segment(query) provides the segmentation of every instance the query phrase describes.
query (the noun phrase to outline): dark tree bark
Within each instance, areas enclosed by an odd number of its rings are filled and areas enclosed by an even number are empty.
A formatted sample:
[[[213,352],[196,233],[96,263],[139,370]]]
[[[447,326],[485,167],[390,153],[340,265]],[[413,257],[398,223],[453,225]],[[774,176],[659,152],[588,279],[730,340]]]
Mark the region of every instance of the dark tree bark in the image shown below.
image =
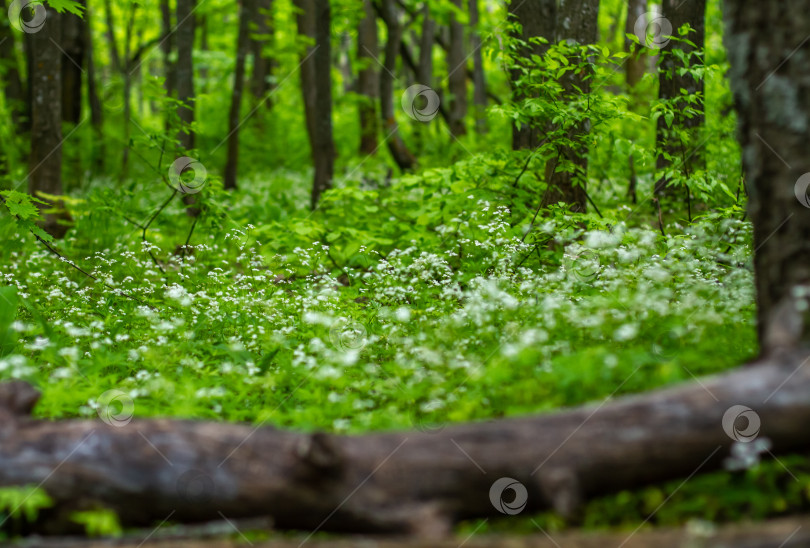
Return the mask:
[[[90,30],[91,26],[91,12],[88,10],[84,12],[85,24],[81,27],[84,34],[85,49],[87,72],[87,92],[92,126],[100,136],[103,123],[103,110],[98,90],[94,46]]]
[[[229,190],[237,188],[237,179],[239,152],[239,128],[241,121],[240,117],[243,91],[245,82],[245,63],[250,45],[249,35],[250,31],[250,21],[255,12],[255,0],[242,0],[239,12],[239,24],[236,51],[236,59],[232,97],[228,119],[229,123],[229,132],[227,138],[227,159],[224,174],[224,188]]]
[[[447,56],[448,74],[448,89],[450,96],[450,104],[449,108],[450,120],[449,128],[452,135],[456,137],[466,134],[465,120],[468,108],[466,77],[467,71],[466,63],[467,59],[464,26],[457,18],[455,13],[451,11],[449,26],[450,42]],[[463,5],[463,0],[452,0],[453,5],[461,11]]]
[[[253,59],[253,68],[250,83],[251,93],[256,101],[263,101],[272,90],[271,79],[276,63],[273,57],[266,53],[268,43],[273,46],[275,31],[273,12],[273,0],[260,0],[256,1],[255,33],[250,36],[250,48]],[[272,106],[272,102],[267,98],[268,107]]]
[[[384,131],[387,139],[388,148],[395,162],[401,171],[408,171],[416,165],[416,159],[407,147],[399,132],[399,127],[395,117],[394,94],[394,73],[396,69],[396,62],[402,36],[402,29],[397,8],[393,0],[382,0],[380,7],[380,12],[387,29],[387,39],[384,58],[384,70],[380,72],[380,105]]]
[[[160,47],[163,54],[163,58],[165,77],[164,85],[168,96],[172,97],[176,89],[176,69],[171,58],[174,46],[174,35],[172,25],[172,12],[170,6],[169,0],[160,0],[161,24],[164,37],[160,43]],[[169,122],[167,119],[167,127]]]
[[[584,141],[589,131],[589,124],[587,121],[570,129],[568,137],[578,143],[576,147],[558,146],[557,155],[547,163],[545,171],[548,187],[541,205],[546,206],[560,202],[570,205],[573,211],[585,212],[587,207],[587,198],[586,189],[588,166],[588,149]],[[581,45],[596,43],[598,36],[598,16],[599,4],[598,0],[568,0],[559,4],[555,37],[556,42],[566,40]],[[590,83],[588,71],[569,71],[560,78],[564,91],[569,96],[578,93],[588,94],[590,90]],[[564,160],[573,166],[574,171],[560,169],[560,165]]]
[[[378,140],[379,124],[376,110],[377,100],[379,96],[379,72],[376,60],[379,56],[378,33],[375,14],[370,0],[363,0],[364,15],[358,24],[357,56],[360,67],[358,74],[358,94],[362,97],[359,106],[360,138],[359,154],[364,155],[375,154],[378,148]]]
[[[641,46],[635,46],[631,40],[625,38],[625,49],[628,53],[632,52],[634,47],[637,51],[625,60],[625,68],[626,80],[628,87],[632,90],[641,80],[646,70],[645,47]],[[642,21],[645,29],[647,22],[645,18],[647,11],[647,0],[628,0],[627,5],[627,16],[625,28],[625,34],[634,35],[637,22]]]
[[[533,37],[542,37],[547,39],[550,43],[554,43],[555,29],[557,17],[557,0],[527,0],[519,2],[511,2],[509,6],[509,13],[512,19],[520,25],[520,32],[516,37],[525,43],[518,53],[521,58],[529,59],[533,55],[542,56],[548,49],[548,45],[538,44],[530,44],[529,40]],[[541,141],[543,130],[536,125],[521,125],[513,124],[512,140],[513,150],[536,148]],[[517,102],[526,99],[525,92],[519,87],[518,82],[522,75],[520,70],[516,68],[511,71],[510,77],[513,84],[513,100]]]
[[[487,124],[485,112],[487,105],[486,83],[483,62],[481,33],[478,27],[480,21],[478,0],[468,0],[469,4],[469,12],[470,26],[472,29],[470,46],[472,50],[473,68],[473,101],[475,113],[475,122],[476,132],[484,134],[487,130]]]
[[[122,65],[118,48],[115,37],[114,30],[115,28],[114,17],[110,0],[104,0],[106,29],[105,28],[109,54],[110,52],[111,64],[116,73],[122,71]]]
[[[194,111],[195,99],[192,56],[195,32],[195,21],[193,13],[195,0],[177,0],[177,6],[176,11],[177,23],[175,32],[177,49],[177,60],[175,74],[178,100],[184,105],[179,108],[178,114],[181,121],[185,127],[181,129],[178,138],[182,149],[189,151],[194,148],[195,136],[193,130],[189,127],[194,121]]]
[[[62,92],[62,120],[76,125],[81,119],[82,93],[82,76],[86,59],[85,26],[84,20],[78,16],[67,12],[60,15],[62,37],[60,45],[63,51],[63,59],[61,64]]]
[[[418,83],[431,87],[433,82],[433,48],[435,37],[435,22],[430,15],[429,3],[425,2],[422,11],[422,23],[419,47],[419,59],[416,76]]]
[[[3,90],[6,103],[10,111],[16,134],[22,134],[30,130],[30,103],[26,100],[27,96],[24,89],[20,75],[17,57],[15,50],[15,32],[12,28],[8,17],[2,17],[0,22],[0,68],[2,72]],[[8,14],[8,2],[2,2],[2,14]]]
[[[42,526],[54,532],[64,531],[71,512],[96,505],[115,510],[125,526],[152,526],[170,515],[174,523],[271,515],[275,527],[310,530],[401,533],[435,537],[448,534],[455,520],[501,515],[494,505],[511,501],[505,489],[492,493],[498,478],[510,478],[524,487],[526,513],[552,508],[571,517],[584,501],[601,495],[721,468],[737,435],[748,427],[728,420],[728,410],[735,405],[749,406],[761,420],[759,435],[770,440],[773,454],[810,449],[806,432],[810,419],[810,368],[801,367],[807,353],[794,350],[711,379],[546,415],[449,426],[434,432],[374,433],[361,436],[292,433],[268,427],[160,419],[117,422],[112,409],[102,412],[108,422],[82,420],[38,421],[26,417],[38,396],[25,382],[0,384],[0,485],[41,485],[57,505],[43,516]]]
[[[30,73],[32,104],[32,122],[28,180],[28,193],[36,196],[40,192],[60,196],[63,192],[61,169],[62,165],[61,131],[62,115],[61,64],[63,55],[59,47],[61,36],[60,14],[48,6],[46,20],[39,32],[29,34],[32,62],[29,67]],[[68,220],[66,213],[58,214],[49,213],[44,215],[43,228],[55,237],[63,237],[67,229],[66,224],[61,223]]]
[[[705,39],[705,0],[691,0],[687,2],[680,0],[663,0],[663,16],[671,23],[673,35],[678,37],[678,29],[685,24],[689,24],[696,30],[687,36],[688,40],[694,43],[695,47],[680,41],[671,40],[663,49],[659,64],[659,99],[670,100],[681,96],[681,90],[685,89],[688,94],[703,93],[704,85],[702,80],[697,81],[689,74],[680,75],[677,69],[681,68],[680,63],[672,53],[676,49],[682,50],[691,61],[690,66],[697,61],[702,64],[702,56],[695,51],[704,49]],[[681,160],[679,169],[686,170],[687,175],[700,164],[702,155],[699,150],[688,149],[689,144],[683,142],[676,136],[677,130],[685,130],[694,135],[703,124],[704,118],[701,98],[698,115],[690,118],[681,114],[683,109],[677,107],[672,125],[675,131],[669,129],[663,116],[658,119],[656,140],[660,149]],[[660,197],[667,194],[668,179],[663,175],[655,184],[655,194]],[[670,163],[662,153],[658,155],[656,168],[661,171],[669,167]]]
[[[136,17],[137,4],[133,3],[129,5],[129,11],[126,23],[122,65],[123,89],[123,116],[124,142],[121,167],[121,176],[125,177],[128,169],[129,149],[132,99],[131,101],[132,83],[132,71],[130,65],[130,60],[132,36]]]
[[[757,293],[759,337],[764,352],[785,345],[807,345],[810,341],[810,324],[803,307],[810,282],[810,193],[810,157],[807,153],[807,144],[810,140],[810,82],[807,77],[807,64],[810,57],[810,18],[810,0],[780,4],[725,0],[725,14],[727,29],[724,38],[729,53],[731,85],[738,113],[738,129],[748,193],[748,213],[754,224],[754,263]]]
[[[294,4],[298,8],[297,21],[299,34],[312,38],[314,43],[302,54],[301,73],[301,80],[306,120],[314,167],[314,177],[311,198],[311,207],[315,209],[323,192],[331,188],[334,168],[335,150],[332,127],[332,114],[330,20],[331,16],[329,3],[317,0],[295,0]]]

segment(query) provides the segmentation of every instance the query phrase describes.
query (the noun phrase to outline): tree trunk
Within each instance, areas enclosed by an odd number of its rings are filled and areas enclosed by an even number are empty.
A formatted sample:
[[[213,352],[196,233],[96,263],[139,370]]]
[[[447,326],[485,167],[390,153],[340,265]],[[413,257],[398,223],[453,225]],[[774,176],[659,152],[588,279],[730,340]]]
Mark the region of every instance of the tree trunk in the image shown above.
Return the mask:
[[[164,84],[168,97],[172,97],[176,89],[176,70],[171,59],[174,41],[174,35],[172,25],[172,15],[169,0],[160,0],[161,22],[163,35],[166,37],[161,41],[160,46],[163,56],[165,79]],[[167,129],[169,122],[167,119]]]
[[[663,49],[659,64],[659,100],[670,100],[681,96],[682,89],[691,95],[697,93],[703,94],[704,88],[703,80],[697,81],[689,73],[680,75],[677,69],[682,68],[681,63],[673,54],[674,49],[682,50],[687,57],[697,50],[703,50],[705,41],[705,0],[663,0],[663,15],[672,26],[672,33],[677,36],[678,29],[683,25],[688,23],[696,30],[686,38],[695,44],[696,48],[679,41],[670,41]],[[671,130],[668,126],[663,116],[658,119],[656,140],[659,149],[667,152],[672,156],[681,159],[679,168],[686,171],[687,176],[699,165],[702,155],[698,150],[688,148],[689,144],[682,141],[679,133],[684,130],[694,137],[697,129],[703,125],[703,97],[697,108],[701,113],[691,118],[681,115],[682,108],[676,108]],[[660,197],[665,196],[669,181],[663,174],[655,184],[655,194]],[[656,163],[657,170],[661,172],[669,167],[671,162],[660,153]],[[702,54],[699,58],[702,65]]]
[[[571,129],[568,138],[577,143],[576,147],[558,145],[557,156],[547,163],[545,171],[548,187],[541,204],[544,207],[560,202],[570,205],[573,211],[585,212],[587,208],[587,199],[586,188],[588,169],[588,149],[585,140],[591,124],[587,121]],[[595,44],[598,37],[598,16],[599,4],[598,0],[568,0],[560,3],[556,28],[556,42],[567,40],[580,45]],[[560,78],[565,93],[570,96],[579,93],[590,94],[590,71],[568,71]],[[573,171],[559,169],[562,159],[573,166]]]
[[[63,55],[58,45],[61,40],[60,15],[53,9],[48,7],[45,23],[38,32],[29,34],[32,62],[30,66],[32,101],[32,122],[28,180],[28,193],[35,196],[40,192],[55,195],[63,194],[61,170],[62,166],[61,130],[62,116],[61,63]],[[67,213],[50,213],[44,215],[44,229],[52,235],[61,238],[67,232],[67,226],[59,221],[67,221]]]
[[[380,12],[387,29],[387,38],[384,59],[384,70],[380,72],[380,101],[383,126],[389,150],[394,160],[401,171],[409,171],[416,165],[416,159],[407,147],[399,132],[399,127],[395,117],[394,97],[394,73],[396,69],[397,52],[399,51],[402,37],[402,28],[400,23],[398,10],[393,0],[381,0]]]
[[[62,35],[60,45],[63,51],[63,57],[61,65],[62,91],[62,120],[77,125],[81,119],[82,93],[82,75],[85,71],[84,67],[86,55],[85,50],[85,43],[84,20],[77,15],[67,12],[60,15],[61,29]]]
[[[250,36],[250,47],[253,58],[253,69],[250,82],[251,93],[256,101],[263,101],[272,89],[270,80],[272,76],[275,63],[274,59],[265,53],[266,45],[273,45],[274,39],[273,0],[257,0],[255,36]],[[268,97],[268,107],[273,106]]]
[[[370,0],[363,0],[364,17],[359,21],[357,43],[358,47],[357,56],[360,67],[358,74],[358,92],[361,97],[359,104],[360,140],[359,154],[365,156],[375,154],[378,147],[378,140],[379,124],[376,109],[377,100],[379,95],[379,73],[376,60],[379,56],[378,34],[375,14]]]
[[[807,61],[810,57],[810,43],[806,39],[810,34],[810,0],[779,4],[725,0],[726,32],[724,36],[731,66],[730,75],[738,116],[738,129],[748,193],[748,213],[754,224],[754,261],[758,310],[758,327],[761,346],[765,353],[780,346],[807,345],[810,341],[810,328],[805,305],[810,285],[810,216],[809,212],[810,158],[807,153],[807,144],[810,140],[810,82],[807,78]]]
[[[479,26],[480,22],[479,11],[479,0],[469,0],[469,15],[471,32],[471,42],[473,65],[473,101],[475,113],[475,125],[477,133],[486,133],[487,129],[486,111],[487,103],[485,73],[483,64],[482,43]]]
[[[314,46],[308,46],[301,63],[301,80],[307,126],[314,167],[314,177],[311,198],[311,207],[315,209],[323,192],[331,187],[333,175],[335,151],[332,128],[331,57],[330,32],[330,9],[329,2],[314,0],[295,0],[294,4],[298,8],[297,21],[299,34],[314,39]]]
[[[451,12],[449,25],[450,37],[449,50],[447,55],[448,75],[448,88],[450,96],[450,105],[449,109],[450,121],[449,129],[454,138],[466,134],[465,120],[467,112],[467,90],[466,81],[467,69],[466,65],[467,57],[465,45],[465,39],[464,26],[458,19],[455,12]],[[463,5],[463,0],[452,0],[453,5],[461,11]]]
[[[11,115],[12,122],[15,128],[15,133],[22,134],[30,130],[30,104],[26,99],[26,94],[21,80],[15,48],[15,37],[8,17],[3,17],[0,21],[0,60],[2,72],[3,90],[6,103]],[[7,2],[2,3],[3,14],[8,14]]]
[[[519,2],[512,2],[509,6],[509,14],[521,25],[521,33],[514,37],[524,42],[519,51],[519,57],[528,59],[533,55],[541,56],[548,51],[548,45],[528,43],[532,37],[543,37],[553,44],[557,17],[557,0],[528,0]],[[528,125],[515,123],[513,126],[512,139],[513,150],[528,149],[534,149],[539,145],[543,131],[536,123]],[[517,69],[513,69],[510,75],[513,86],[513,101],[517,102],[526,99],[525,93],[517,84],[522,73]]]
[[[115,24],[110,0],[104,0],[106,28],[106,34],[112,67],[117,74],[122,70],[122,65],[114,34]]]
[[[255,5],[253,0],[242,0],[239,12],[239,23],[236,52],[236,59],[232,99],[229,114],[229,132],[227,138],[227,159],[224,174],[224,188],[229,190],[237,188],[237,180],[239,149],[239,127],[241,123],[240,115],[245,78],[245,62],[250,45],[249,35],[250,31],[249,27],[251,18],[255,11]]]
[[[121,167],[121,178],[126,177],[128,169],[131,117],[131,111],[132,71],[130,66],[131,43],[136,14],[137,4],[133,3],[129,5],[129,11],[126,25],[122,65],[123,89],[123,118],[124,140]]]
[[[193,11],[195,0],[177,0],[176,18],[177,17],[176,33],[177,54],[176,73],[177,99],[184,105],[179,108],[178,115],[184,127],[180,130],[178,137],[182,149],[186,152],[194,149],[195,136],[190,126],[194,121],[194,111],[195,97],[193,75],[193,61],[192,56],[195,32],[195,23]]]
[[[425,2],[422,10],[423,16],[419,48],[419,60],[416,77],[418,83],[432,88],[433,83],[433,46],[435,38],[435,23],[430,14],[429,3]]]
[[[94,171],[102,172],[104,168],[105,151],[103,133],[103,110],[98,90],[94,48],[91,30],[91,13],[88,9],[84,15],[85,20],[82,26],[84,36],[87,73],[86,77],[88,102],[90,110],[90,118],[95,137],[92,147],[92,157],[91,161]]]
[[[570,517],[586,499],[717,469],[728,459],[735,439],[752,439],[748,430],[752,416],[759,420],[759,437],[769,439],[772,454],[810,449],[807,427],[810,421],[810,368],[800,366],[809,356],[796,350],[711,379],[546,415],[449,426],[439,431],[336,436],[321,433],[298,434],[269,427],[159,419],[129,421],[132,412],[99,409],[102,420],[34,421],[25,416],[36,401],[37,393],[23,382],[0,385],[0,485],[41,485],[57,505],[42,514],[42,525],[56,532],[65,527],[71,512],[97,505],[115,510],[126,527],[152,525],[170,517],[174,523],[271,515],[276,527],[308,530],[401,533],[434,537],[448,534],[457,520],[552,508]],[[738,425],[741,416],[750,421]]]
[[[628,87],[632,90],[641,80],[646,70],[645,46],[635,46],[631,40],[625,38],[625,50],[632,54],[626,59],[625,66],[626,80]],[[633,35],[636,31],[636,26],[646,29],[648,22],[646,19],[647,7],[647,0],[627,0],[627,16],[625,28],[625,34]],[[637,51],[632,53],[634,46]]]

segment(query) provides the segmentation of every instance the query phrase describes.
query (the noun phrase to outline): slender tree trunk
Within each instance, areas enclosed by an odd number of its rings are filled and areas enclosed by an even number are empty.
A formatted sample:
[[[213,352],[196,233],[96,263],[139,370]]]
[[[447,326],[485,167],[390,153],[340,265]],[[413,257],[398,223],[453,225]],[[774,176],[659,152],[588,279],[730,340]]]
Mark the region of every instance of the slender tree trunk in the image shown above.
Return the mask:
[[[625,69],[627,85],[632,90],[641,80],[646,70],[645,47],[634,46],[634,44],[630,39],[625,38],[625,49],[628,53],[632,52],[634,47],[637,51],[629,56],[625,62]],[[625,35],[633,35],[637,25],[646,29],[648,21],[646,20],[647,6],[647,0],[627,0],[627,16],[625,30]]]
[[[122,63],[123,89],[123,114],[124,142],[121,169],[121,176],[125,178],[128,168],[131,116],[131,110],[132,72],[130,68],[131,43],[136,14],[137,4],[133,3],[129,5],[129,11],[126,28]]]
[[[467,69],[466,65],[467,57],[465,42],[464,26],[458,19],[455,12],[451,12],[449,25],[450,35],[449,51],[447,55],[448,73],[448,88],[450,95],[450,105],[449,109],[450,119],[450,133],[456,137],[466,134],[465,120],[468,107],[466,78],[467,74]],[[463,6],[463,0],[452,0],[453,5],[460,10]]]
[[[117,74],[122,70],[122,66],[118,49],[115,38],[114,30],[115,28],[114,17],[110,0],[104,0],[107,42],[111,60],[112,67]]]
[[[250,37],[250,47],[253,59],[253,68],[250,81],[251,94],[257,102],[262,101],[273,88],[270,81],[275,67],[275,59],[266,53],[267,45],[273,46],[275,32],[273,14],[273,0],[258,0],[256,4],[255,27],[255,36]],[[268,107],[272,106],[272,102],[267,98]]]
[[[486,110],[487,104],[486,85],[482,49],[482,41],[479,26],[480,22],[479,9],[479,0],[468,0],[469,4],[469,10],[470,26],[472,30],[471,37],[471,44],[473,64],[473,101],[475,113],[475,122],[476,132],[484,134],[487,130]]]
[[[402,33],[398,10],[393,0],[381,0],[381,14],[387,29],[387,39],[384,58],[384,70],[380,72],[380,100],[384,131],[387,138],[388,147],[395,162],[402,171],[407,171],[413,168],[416,163],[416,159],[407,147],[399,133],[399,128],[395,116],[395,110],[393,97],[394,89],[394,74]]]
[[[727,26],[724,38],[731,65],[730,78],[738,115],[738,130],[748,190],[748,213],[754,224],[754,262],[758,310],[758,325],[761,347],[765,353],[780,346],[809,345],[810,327],[806,304],[810,289],[810,158],[806,146],[810,140],[810,83],[806,64],[810,56],[810,18],[810,0],[799,0],[785,4],[736,0],[726,0],[724,12]]]
[[[239,25],[236,52],[236,59],[232,97],[228,120],[229,120],[229,128],[227,148],[227,159],[224,174],[224,188],[229,190],[237,188],[237,181],[239,150],[239,127],[241,122],[240,117],[243,91],[245,82],[245,62],[250,46],[249,34],[250,30],[250,21],[255,12],[255,5],[254,0],[242,0],[239,15]]]
[[[689,24],[696,30],[687,36],[688,40],[694,43],[695,47],[683,42],[672,40],[663,48],[659,68],[659,100],[669,100],[681,97],[681,90],[686,90],[687,94],[703,93],[704,87],[703,80],[696,80],[688,73],[681,75],[677,70],[683,67],[672,51],[677,49],[683,51],[692,66],[694,57],[689,57],[697,50],[702,51],[705,43],[705,0],[663,0],[663,16],[671,23],[673,34],[677,37],[678,29],[685,24]],[[694,139],[704,120],[703,109],[703,98],[697,106],[699,114],[690,118],[681,114],[683,108],[676,108],[676,115],[672,124],[674,131],[668,127],[663,116],[658,119],[656,140],[660,151],[664,151],[673,157],[681,159],[678,169],[686,170],[687,175],[700,165],[702,156],[692,143],[682,141],[682,135],[678,134],[684,130]],[[667,194],[668,179],[663,174],[655,184],[655,194],[660,197]],[[670,162],[661,152],[657,159],[657,170],[661,173],[670,166]],[[702,64],[702,54],[698,58]]]
[[[91,12],[88,8],[84,15],[85,21],[83,27],[87,72],[86,76],[88,101],[90,112],[91,125],[94,131],[95,137],[93,145],[91,162],[95,171],[103,171],[105,154],[104,149],[103,126],[103,110],[98,90],[94,48],[91,30]]]
[[[435,39],[435,22],[430,14],[429,3],[425,2],[422,9],[422,24],[419,48],[419,59],[416,78],[419,84],[425,85],[429,87],[433,86],[433,47]]]
[[[2,75],[4,97],[8,108],[17,134],[26,133],[30,128],[30,102],[26,100],[26,94],[20,76],[19,67],[15,49],[15,31],[13,31],[8,17],[2,17],[0,21],[0,59]],[[8,14],[8,2],[2,2],[2,14]]]
[[[362,98],[359,104],[360,140],[359,154],[364,155],[374,154],[378,147],[378,140],[379,124],[376,109],[377,100],[379,95],[379,73],[376,60],[379,56],[378,34],[375,14],[370,0],[363,0],[364,17],[359,21],[357,42],[358,46],[357,56],[360,67],[358,74],[358,92]]]
[[[84,29],[85,23],[83,19],[76,15],[66,12],[60,16],[62,38],[60,45],[63,51],[63,59],[61,65],[62,93],[62,120],[76,125],[81,119],[82,93],[82,75],[84,71],[85,55],[85,34]]]
[[[48,6],[46,20],[39,32],[29,34],[32,62],[29,68],[32,86],[32,122],[28,180],[28,194],[36,195],[41,192],[53,195],[61,195],[63,191],[61,170],[62,166],[61,130],[62,116],[61,64],[63,55],[58,45],[61,40],[60,15],[53,9]],[[44,215],[44,229],[56,237],[62,237],[68,228],[59,222],[66,220],[66,214],[49,214]]]
[[[299,34],[314,38],[314,45],[307,48],[301,66],[301,80],[307,126],[314,167],[314,177],[311,198],[311,208],[316,208],[322,193],[331,187],[333,175],[335,151],[332,128],[331,57],[330,34],[330,3],[317,0],[295,0],[295,5],[298,9],[297,21]]]
[[[198,20],[196,21],[196,25],[200,30],[200,38],[199,43],[200,51],[203,52],[209,51],[209,18],[203,14],[200,14]],[[203,94],[207,93],[208,89],[208,70],[205,64],[200,65],[198,77],[198,93]],[[252,18],[257,15],[253,13],[249,16]],[[238,5],[242,6],[242,0],[240,0]]]
[[[351,60],[351,51],[352,41],[349,33],[345,32],[341,34],[338,56],[338,68],[341,74],[343,92],[346,94],[351,93],[356,91],[356,80],[353,71]]]
[[[542,56],[548,49],[547,45],[529,42],[532,37],[542,37],[554,43],[555,30],[557,15],[557,0],[528,0],[519,2],[512,2],[509,6],[509,14],[521,25],[521,33],[515,37],[524,43],[519,52],[520,57],[530,59],[532,55]],[[543,130],[537,121],[528,125],[515,123],[513,126],[512,139],[513,150],[526,149],[534,149],[539,145]],[[513,86],[513,101],[518,102],[527,98],[525,93],[520,87],[518,82],[522,72],[515,68],[510,75]]]
[[[195,99],[192,56],[195,32],[195,23],[193,11],[195,0],[177,0],[176,18],[177,17],[176,35],[177,53],[176,74],[177,97],[183,106],[179,107],[178,114],[183,126],[180,131],[178,137],[182,149],[189,151],[194,148],[195,136],[190,126],[194,121],[194,111]]]
[[[165,38],[161,41],[160,46],[163,56],[165,79],[164,85],[168,96],[172,97],[176,89],[176,71],[171,58],[174,42],[174,34],[172,31],[172,12],[170,6],[169,0],[160,0],[161,21],[162,29]],[[169,122],[167,119],[167,128]]]

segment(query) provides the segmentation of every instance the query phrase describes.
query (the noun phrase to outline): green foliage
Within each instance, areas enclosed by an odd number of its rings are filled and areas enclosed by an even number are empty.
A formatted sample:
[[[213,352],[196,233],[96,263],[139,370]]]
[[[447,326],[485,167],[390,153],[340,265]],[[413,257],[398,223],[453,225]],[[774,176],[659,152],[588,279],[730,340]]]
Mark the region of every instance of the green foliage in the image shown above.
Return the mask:
[[[71,520],[74,522],[84,526],[87,536],[92,537],[120,537],[123,531],[118,519],[117,515],[114,511],[106,509],[98,509],[80,512],[76,512],[71,515]]]
[[[32,523],[36,521],[40,511],[51,507],[54,503],[42,488],[33,485],[17,487],[0,487],[0,522],[11,521],[12,529],[18,528],[24,523]]]

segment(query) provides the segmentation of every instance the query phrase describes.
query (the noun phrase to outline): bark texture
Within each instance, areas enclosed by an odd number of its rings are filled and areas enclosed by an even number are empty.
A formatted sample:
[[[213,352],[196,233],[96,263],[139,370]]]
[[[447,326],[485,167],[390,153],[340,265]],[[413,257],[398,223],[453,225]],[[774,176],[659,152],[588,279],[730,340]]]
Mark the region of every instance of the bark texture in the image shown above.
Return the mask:
[[[754,262],[758,310],[758,327],[761,346],[765,351],[781,346],[806,345],[810,342],[810,331],[805,304],[810,286],[810,196],[810,157],[807,153],[807,144],[810,140],[810,80],[807,69],[810,64],[810,18],[810,0],[801,0],[784,5],[725,0],[726,31],[724,35],[731,66],[730,75],[738,116],[738,127],[748,193],[748,213],[754,224]]]
[[[729,454],[733,436],[743,435],[748,425],[729,420],[728,411],[734,405],[748,406],[761,420],[759,436],[769,438],[774,453],[809,449],[810,439],[805,435],[810,422],[810,368],[801,366],[809,355],[799,351],[779,354],[726,374],[684,385],[547,415],[456,425],[432,432],[376,433],[360,436],[291,433],[268,427],[158,419],[121,421],[118,427],[90,420],[36,421],[26,416],[36,401],[37,392],[23,382],[0,385],[0,485],[41,485],[56,502],[56,510],[43,518],[43,526],[59,530],[70,511],[98,504],[114,509],[126,525],[149,525],[170,518],[176,523],[270,515],[277,528],[416,534],[431,537],[447,535],[454,520],[499,515],[496,505],[511,502],[511,490],[492,490],[497,479],[511,478],[525,486],[527,512],[551,507],[568,516],[587,498],[673,478],[690,476],[720,467]]]
[[[487,130],[487,124],[485,111],[487,104],[486,82],[483,62],[482,45],[483,45],[479,27],[480,22],[479,7],[479,0],[468,0],[469,4],[469,18],[472,31],[470,40],[471,54],[473,62],[473,101],[475,113],[475,128],[478,133],[485,133]]]
[[[253,58],[253,69],[251,74],[250,85],[251,94],[258,101],[264,100],[269,92],[273,89],[270,81],[275,65],[275,59],[268,55],[265,50],[268,44],[273,45],[275,31],[273,15],[273,0],[256,0],[254,8],[256,15],[251,18],[255,20],[255,29],[251,31],[250,42],[250,48]]]
[[[47,11],[46,20],[38,32],[29,34],[32,62],[30,66],[32,126],[28,178],[28,193],[36,196],[40,192],[60,196],[63,192],[61,169],[62,165],[62,112],[61,69],[62,53],[58,45],[61,39],[60,16],[56,11],[49,7]],[[51,213],[44,215],[43,228],[53,236],[61,238],[67,232],[67,227],[64,223],[69,218],[66,212],[58,214]]]

